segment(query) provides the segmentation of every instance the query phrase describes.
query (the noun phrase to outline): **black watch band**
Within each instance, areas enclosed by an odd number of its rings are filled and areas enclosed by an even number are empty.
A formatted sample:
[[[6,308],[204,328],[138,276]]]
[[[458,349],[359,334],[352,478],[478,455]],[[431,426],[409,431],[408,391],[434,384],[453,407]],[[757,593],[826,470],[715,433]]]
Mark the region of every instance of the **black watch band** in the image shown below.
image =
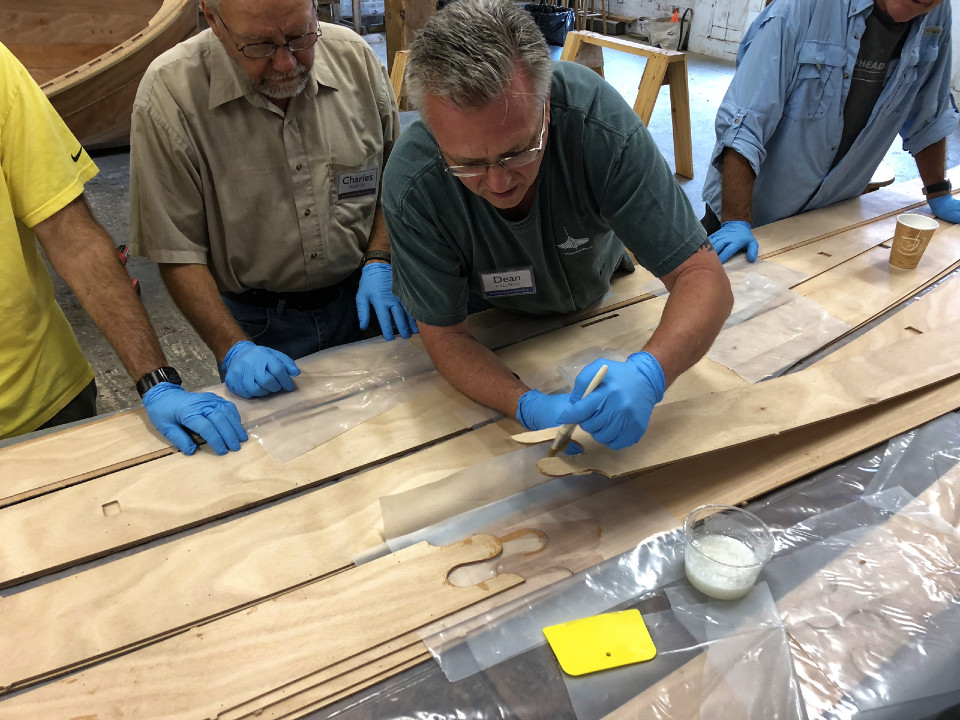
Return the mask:
[[[371,260],[382,260],[388,263],[391,263],[391,252],[382,250],[373,250],[364,252],[364,262]]]
[[[169,382],[178,385],[182,385],[182,381],[177,371],[172,367],[161,367],[141,377],[136,383],[136,388],[141,398],[153,387],[163,382]]]
[[[924,187],[922,191],[924,195],[946,191],[950,191],[952,188],[952,184],[950,180],[943,180],[943,181]]]

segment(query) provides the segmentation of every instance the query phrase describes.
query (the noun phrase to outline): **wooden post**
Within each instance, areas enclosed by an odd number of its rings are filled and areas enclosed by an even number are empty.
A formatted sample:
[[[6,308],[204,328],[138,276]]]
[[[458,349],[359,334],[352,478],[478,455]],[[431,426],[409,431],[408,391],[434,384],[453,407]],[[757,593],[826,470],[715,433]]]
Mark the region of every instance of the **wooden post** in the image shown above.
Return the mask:
[[[392,72],[395,53],[399,50],[405,50],[409,48],[417,31],[422,27],[430,16],[435,13],[436,0],[385,0],[385,22],[387,53],[388,71]]]

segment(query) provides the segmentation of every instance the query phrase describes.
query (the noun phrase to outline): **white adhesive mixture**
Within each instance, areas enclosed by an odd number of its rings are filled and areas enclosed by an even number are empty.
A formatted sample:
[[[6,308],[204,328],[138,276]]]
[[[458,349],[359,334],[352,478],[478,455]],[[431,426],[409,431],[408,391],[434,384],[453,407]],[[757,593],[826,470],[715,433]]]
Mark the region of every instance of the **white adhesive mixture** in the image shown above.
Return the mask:
[[[726,600],[740,598],[748,593],[759,574],[760,564],[755,552],[742,541],[722,535],[704,535],[696,539],[694,547],[687,545],[685,553],[685,569],[688,580],[700,591],[714,598]]]

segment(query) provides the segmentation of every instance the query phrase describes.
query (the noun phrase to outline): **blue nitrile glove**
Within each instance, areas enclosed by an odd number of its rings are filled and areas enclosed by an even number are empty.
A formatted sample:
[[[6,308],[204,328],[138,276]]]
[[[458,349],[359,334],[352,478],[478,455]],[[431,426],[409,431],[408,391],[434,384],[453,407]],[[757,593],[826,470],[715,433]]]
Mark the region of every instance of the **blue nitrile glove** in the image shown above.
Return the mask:
[[[528,430],[539,430],[559,426],[564,423],[558,418],[570,406],[573,399],[569,393],[549,395],[534,389],[526,392],[520,398],[516,415],[516,419]]]
[[[759,250],[759,245],[751,231],[752,227],[750,223],[740,220],[722,222],[720,229],[708,237],[717,253],[721,262],[725,262],[741,250],[746,249],[748,262],[756,262]]]
[[[240,444],[249,438],[241,423],[241,417],[235,405],[213,393],[192,393],[173,383],[161,382],[147,391],[142,398],[142,403],[155,427],[184,454],[192,455],[198,447],[183,428],[185,427],[200,435],[218,455],[225,455],[230,450],[240,450]]]
[[[661,400],[666,388],[665,376],[659,362],[649,352],[640,352],[629,356],[626,362],[598,359],[583,368],[576,379],[573,395],[580,398],[601,365],[608,364],[608,371],[600,385],[586,397],[575,402],[560,414],[558,420],[562,423],[577,423],[596,440],[617,451],[637,443],[645,432],[654,406]]]
[[[928,204],[936,217],[952,223],[960,223],[960,200],[949,194],[928,199]]]
[[[291,391],[295,388],[291,378],[300,374],[300,370],[292,359],[282,352],[247,341],[239,341],[231,347],[225,356],[222,364],[227,388],[235,394],[245,398],[259,397],[283,390]]]
[[[395,324],[401,336],[405,339],[418,332],[416,321],[407,312],[399,299],[392,291],[392,272],[390,263],[380,262],[372,262],[363,267],[356,300],[360,328],[365,330],[369,325],[371,304],[376,313],[384,338],[388,341],[394,339],[393,324]]]

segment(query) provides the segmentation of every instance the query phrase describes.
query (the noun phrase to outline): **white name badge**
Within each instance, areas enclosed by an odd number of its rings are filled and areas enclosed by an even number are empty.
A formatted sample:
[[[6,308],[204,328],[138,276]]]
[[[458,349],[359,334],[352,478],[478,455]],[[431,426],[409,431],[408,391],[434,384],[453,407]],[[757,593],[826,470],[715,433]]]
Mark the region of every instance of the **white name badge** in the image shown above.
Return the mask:
[[[531,266],[521,268],[512,268],[490,272],[480,273],[480,277],[484,296],[486,298],[509,295],[535,294],[536,290]]]
[[[379,166],[375,167],[339,173],[337,180],[337,201],[341,200],[377,194],[379,175]]]

